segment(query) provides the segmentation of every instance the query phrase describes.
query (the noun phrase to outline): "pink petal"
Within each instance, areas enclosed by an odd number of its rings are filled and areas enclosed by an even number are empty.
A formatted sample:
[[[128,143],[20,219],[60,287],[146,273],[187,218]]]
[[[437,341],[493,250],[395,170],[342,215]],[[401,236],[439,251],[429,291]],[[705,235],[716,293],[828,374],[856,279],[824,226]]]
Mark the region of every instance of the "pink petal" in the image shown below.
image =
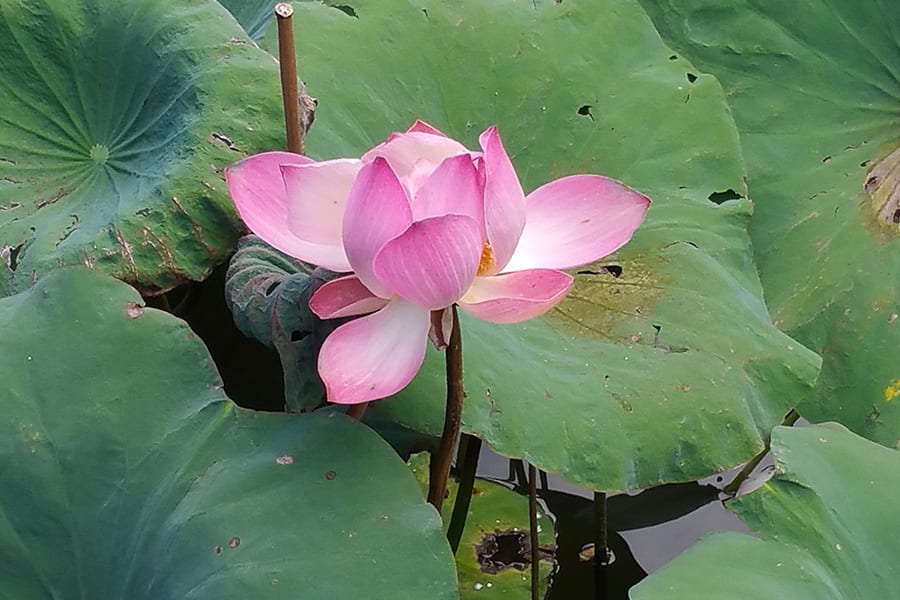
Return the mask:
[[[480,135],[479,141],[484,151],[483,160],[485,173],[484,194],[485,220],[487,235],[493,255],[493,265],[487,265],[486,274],[491,275],[503,269],[513,254],[526,221],[524,195],[519,181],[512,164],[502,144],[496,126],[491,126]]]
[[[453,214],[469,216],[478,223],[484,235],[484,227],[483,188],[481,184],[478,171],[470,155],[458,155],[444,160],[423,183],[412,202],[413,217],[416,221],[431,217]]]
[[[270,152],[252,156],[225,169],[225,176],[230,194],[242,219],[252,232],[277,249],[295,258],[339,272],[349,271],[350,267],[341,244],[321,244],[311,243],[295,236],[288,227],[288,210],[285,188],[281,173],[281,165],[288,164],[304,165],[314,163],[311,159],[300,155],[284,152]]]
[[[355,178],[362,165],[361,161],[356,159],[340,159],[302,165],[283,165],[281,169],[287,195],[288,226],[297,237],[312,243],[332,245],[340,245],[342,222],[347,199]]]
[[[416,120],[414,124],[405,132],[410,133],[416,132],[423,133],[427,133],[444,137],[448,137],[445,134],[431,125],[421,120]]]
[[[364,285],[376,295],[387,298],[392,295],[377,278],[373,269],[373,262],[376,255],[388,241],[404,232],[412,221],[412,214],[406,192],[388,163],[382,158],[376,158],[373,162],[362,167],[350,192],[344,216],[342,236],[344,246],[349,263]]]
[[[388,142],[409,133],[426,133],[445,137],[449,137],[442,132],[428,123],[421,120],[417,120],[403,133],[397,132],[390,134],[386,140]]]
[[[428,336],[430,340],[437,350],[443,350],[447,348],[453,327],[453,317],[452,308],[449,307],[431,312],[431,325]]]
[[[420,131],[412,131],[407,133],[397,134],[368,152],[362,156],[363,162],[371,162],[377,157],[382,157],[386,159],[399,177],[404,179],[410,176],[416,168],[418,162],[430,165],[429,170],[434,168],[445,159],[451,156],[468,153],[467,149],[458,142],[447,137],[442,134]],[[422,164],[417,168],[422,171]]]
[[[355,404],[384,398],[398,392],[410,382],[422,364],[426,350],[428,330],[430,326],[429,312],[423,308],[402,300],[394,300],[376,313],[353,320],[341,326],[328,336],[323,344],[318,357],[318,371],[325,384],[328,401],[343,404]]]
[[[371,313],[381,309],[387,304],[388,300],[376,296],[369,291],[356,276],[351,275],[329,281],[318,288],[309,301],[309,307],[318,316],[323,319],[328,319],[354,316]]]
[[[412,223],[407,230],[386,244],[374,259],[374,271],[380,282],[402,298],[431,310],[436,310],[454,303],[470,286],[476,274],[483,247],[482,237],[475,219],[460,215],[446,215]]]
[[[550,310],[564,298],[571,287],[573,279],[569,274],[551,269],[537,269],[510,273],[489,277],[477,277],[464,297],[460,300],[459,305],[463,310],[479,319],[496,323],[514,323],[527,320],[541,315]]]
[[[597,175],[575,175],[553,181],[535,190],[526,199],[527,222],[514,255],[504,270],[511,271],[534,268],[547,268],[560,269],[583,265],[599,259],[615,251],[626,243],[643,220],[650,203],[648,198],[617,181]]]

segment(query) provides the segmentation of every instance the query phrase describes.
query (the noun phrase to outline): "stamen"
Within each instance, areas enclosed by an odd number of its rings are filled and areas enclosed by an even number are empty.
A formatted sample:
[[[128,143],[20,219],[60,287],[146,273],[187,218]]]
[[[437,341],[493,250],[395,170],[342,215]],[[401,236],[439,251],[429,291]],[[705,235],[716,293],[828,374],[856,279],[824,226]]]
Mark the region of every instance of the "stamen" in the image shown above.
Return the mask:
[[[484,276],[492,274],[495,269],[496,263],[495,264],[494,254],[490,242],[485,242],[481,256],[477,272],[477,276]]]

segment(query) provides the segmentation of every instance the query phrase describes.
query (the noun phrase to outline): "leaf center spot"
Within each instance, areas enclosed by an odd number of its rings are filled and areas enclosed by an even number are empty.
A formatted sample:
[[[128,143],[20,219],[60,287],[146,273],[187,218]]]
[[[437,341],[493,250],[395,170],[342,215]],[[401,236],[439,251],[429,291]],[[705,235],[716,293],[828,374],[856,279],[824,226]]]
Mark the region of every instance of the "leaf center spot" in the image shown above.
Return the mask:
[[[110,155],[110,151],[107,146],[100,144],[94,144],[90,150],[90,158],[96,163],[100,165],[105,165]]]

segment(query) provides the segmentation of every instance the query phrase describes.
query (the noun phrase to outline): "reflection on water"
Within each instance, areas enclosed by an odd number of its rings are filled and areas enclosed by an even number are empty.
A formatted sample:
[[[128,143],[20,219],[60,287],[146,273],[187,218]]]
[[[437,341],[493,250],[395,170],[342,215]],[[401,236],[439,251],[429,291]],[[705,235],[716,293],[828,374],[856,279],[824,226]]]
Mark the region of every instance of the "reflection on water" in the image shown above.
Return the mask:
[[[610,495],[607,500],[608,546],[613,558],[606,567],[607,595],[608,600],[625,600],[629,589],[649,573],[669,562],[705,534],[714,530],[749,531],[736,517],[725,509],[720,488],[731,480],[733,472],[691,483],[665,485],[639,492]],[[557,548],[557,570],[545,600],[591,600],[602,597],[595,594],[593,495],[591,491],[576,487],[553,475],[542,476],[538,493],[541,503],[556,520]],[[521,464],[496,455],[485,446],[482,450],[477,476],[508,484],[522,494],[527,494],[527,485]]]

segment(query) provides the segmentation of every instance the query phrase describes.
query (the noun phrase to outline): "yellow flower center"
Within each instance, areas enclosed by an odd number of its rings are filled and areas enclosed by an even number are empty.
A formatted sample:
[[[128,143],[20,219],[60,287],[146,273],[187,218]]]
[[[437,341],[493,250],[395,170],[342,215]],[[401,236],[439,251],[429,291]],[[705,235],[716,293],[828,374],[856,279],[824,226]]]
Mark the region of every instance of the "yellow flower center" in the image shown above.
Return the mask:
[[[477,272],[477,276],[484,276],[492,274],[495,268],[495,262],[493,250],[490,242],[485,242],[483,248]]]

